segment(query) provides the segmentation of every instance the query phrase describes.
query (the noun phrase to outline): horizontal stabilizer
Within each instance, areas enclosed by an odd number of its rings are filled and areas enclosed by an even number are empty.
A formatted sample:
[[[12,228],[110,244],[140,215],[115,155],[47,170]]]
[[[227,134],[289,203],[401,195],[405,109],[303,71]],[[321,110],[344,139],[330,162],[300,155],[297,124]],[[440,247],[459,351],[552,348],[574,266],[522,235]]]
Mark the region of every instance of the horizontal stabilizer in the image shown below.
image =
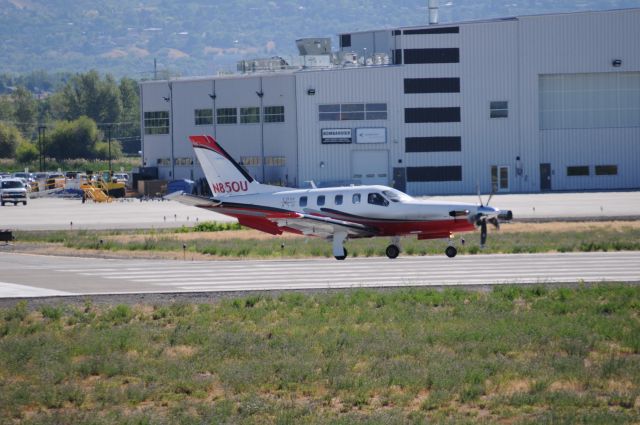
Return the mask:
[[[177,191],[167,195],[163,197],[164,199],[176,201],[183,204],[201,208],[211,208],[216,207],[222,203],[214,199],[210,198],[187,194],[182,191]]]

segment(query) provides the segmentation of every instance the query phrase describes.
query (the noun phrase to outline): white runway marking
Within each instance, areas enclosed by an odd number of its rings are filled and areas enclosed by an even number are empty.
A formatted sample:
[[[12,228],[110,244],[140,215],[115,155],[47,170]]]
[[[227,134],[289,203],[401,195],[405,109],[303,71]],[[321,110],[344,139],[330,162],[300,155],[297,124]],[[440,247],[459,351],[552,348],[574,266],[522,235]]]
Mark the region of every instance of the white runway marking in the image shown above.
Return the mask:
[[[308,289],[325,289],[371,287],[481,285],[582,282],[640,282],[640,252],[599,252],[595,253],[570,253],[491,255],[465,255],[450,259],[443,256],[411,257],[407,256],[392,260],[385,258],[349,258],[343,262],[329,259],[188,261],[162,260],[86,259],[15,254],[0,254],[0,265],[5,283],[0,284],[0,297],[144,293]]]
[[[72,293],[35,287],[0,282],[0,298],[33,297],[58,296],[62,296],[77,295]]]

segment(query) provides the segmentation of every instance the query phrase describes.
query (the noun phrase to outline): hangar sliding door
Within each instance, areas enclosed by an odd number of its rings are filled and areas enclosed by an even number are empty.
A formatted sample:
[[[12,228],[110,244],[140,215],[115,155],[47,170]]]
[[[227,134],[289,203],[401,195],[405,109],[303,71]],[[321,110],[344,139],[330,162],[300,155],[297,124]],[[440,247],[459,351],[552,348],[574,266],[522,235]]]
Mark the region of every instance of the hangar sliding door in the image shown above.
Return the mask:
[[[387,150],[362,150],[360,151],[352,151],[351,158],[352,179],[359,181],[363,184],[372,184],[389,185],[389,154]]]

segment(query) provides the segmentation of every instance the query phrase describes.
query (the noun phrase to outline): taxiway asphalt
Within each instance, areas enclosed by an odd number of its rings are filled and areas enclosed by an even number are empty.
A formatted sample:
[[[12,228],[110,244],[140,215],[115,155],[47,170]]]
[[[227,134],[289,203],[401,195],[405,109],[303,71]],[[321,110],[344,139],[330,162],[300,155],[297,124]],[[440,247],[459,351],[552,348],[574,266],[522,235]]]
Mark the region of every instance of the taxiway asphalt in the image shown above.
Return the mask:
[[[383,258],[351,258],[341,262],[331,259],[209,261],[95,259],[36,255],[0,252],[0,298],[20,298],[58,296],[88,296],[102,294],[131,294],[264,291],[271,290],[314,290],[367,287],[464,286],[511,284],[540,284],[574,282],[640,282],[640,252],[559,253],[545,254],[467,255],[450,259],[443,256],[413,257],[401,257],[395,260]]]

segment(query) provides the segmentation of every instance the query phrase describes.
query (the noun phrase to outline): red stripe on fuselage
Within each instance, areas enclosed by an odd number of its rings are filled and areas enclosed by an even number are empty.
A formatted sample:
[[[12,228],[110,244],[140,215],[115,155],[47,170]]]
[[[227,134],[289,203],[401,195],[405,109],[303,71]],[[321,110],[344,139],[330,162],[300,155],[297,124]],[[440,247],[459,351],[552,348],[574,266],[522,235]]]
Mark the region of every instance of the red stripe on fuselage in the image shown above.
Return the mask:
[[[421,239],[447,238],[452,233],[473,231],[476,227],[466,219],[449,219],[425,221],[409,220],[404,221],[398,220],[378,220],[354,216],[350,216],[346,221],[360,224],[377,229],[378,233],[374,236],[396,236],[417,235]],[[288,218],[297,218],[301,216],[297,213],[292,211],[274,211],[257,206],[243,205],[234,205],[230,208],[223,205],[207,208],[220,213],[237,218],[242,225],[273,234],[279,234],[286,232],[301,234],[298,230],[285,227],[279,227],[269,219]],[[256,216],[251,213],[265,214],[263,216]],[[317,213],[313,215],[323,217]]]

